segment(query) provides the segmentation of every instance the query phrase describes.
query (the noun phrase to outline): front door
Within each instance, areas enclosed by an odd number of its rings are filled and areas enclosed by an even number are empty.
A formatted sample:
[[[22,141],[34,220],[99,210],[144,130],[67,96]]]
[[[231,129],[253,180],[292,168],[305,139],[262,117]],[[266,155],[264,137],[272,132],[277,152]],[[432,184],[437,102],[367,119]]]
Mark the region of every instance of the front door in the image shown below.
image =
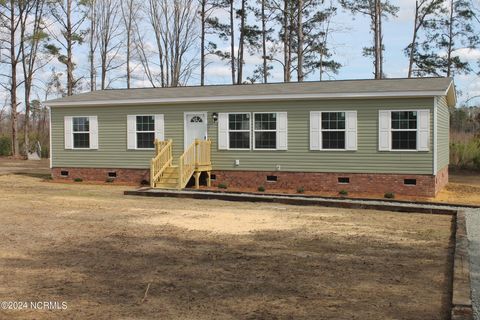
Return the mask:
[[[207,112],[189,112],[185,114],[185,124],[184,147],[185,149],[196,139],[204,140],[207,139]]]

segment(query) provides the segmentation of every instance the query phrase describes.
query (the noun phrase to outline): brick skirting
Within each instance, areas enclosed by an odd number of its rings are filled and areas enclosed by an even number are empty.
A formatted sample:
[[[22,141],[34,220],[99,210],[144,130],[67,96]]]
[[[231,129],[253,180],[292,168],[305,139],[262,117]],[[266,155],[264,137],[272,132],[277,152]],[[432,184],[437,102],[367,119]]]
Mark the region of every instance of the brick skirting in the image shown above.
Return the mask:
[[[136,169],[114,168],[52,168],[52,178],[56,180],[71,180],[79,178],[85,181],[105,182],[107,179],[111,179],[116,182],[132,184],[140,184],[143,182],[141,181],[148,182],[150,178],[150,169]],[[109,177],[109,173],[116,173],[116,177]],[[67,175],[62,175],[62,171],[69,174]]]
[[[225,184],[229,187],[238,188],[255,188],[262,186],[268,189],[286,189],[295,190],[300,187],[303,187],[305,191],[311,191],[328,192],[344,190],[351,192],[381,194],[388,192],[392,192],[396,194],[404,195],[430,197],[434,197],[440,189],[444,187],[448,181],[448,167],[440,171],[438,177],[431,175],[399,174],[370,174],[348,173],[315,173],[293,172],[280,172],[276,171],[268,172],[246,171],[211,171],[215,178],[212,182],[213,187],[221,183]],[[416,185],[405,185],[405,179],[415,179]],[[275,176],[277,181],[273,182],[267,181],[267,176]],[[350,183],[339,183],[339,178],[348,178]]]
[[[305,191],[311,191],[328,192],[344,190],[352,192],[382,194],[389,192],[404,195],[434,197],[448,182],[448,166],[439,171],[436,177],[432,175],[382,174],[336,173],[285,172],[279,171],[268,172],[264,171],[223,171],[215,170],[211,173],[216,177],[212,182],[212,186],[218,186],[221,182],[235,188],[256,188],[263,185],[268,189],[284,189],[295,190],[299,187],[303,187]],[[117,177],[113,181],[124,183],[138,184],[149,180],[149,169],[93,168],[52,168],[52,178],[59,180],[63,179],[68,180],[79,178],[85,181],[96,181],[105,182],[109,177],[109,172],[115,172]],[[405,179],[415,179],[416,185],[405,185]],[[339,183],[339,178],[348,178],[350,183]],[[267,176],[276,177],[276,182],[267,181]],[[62,171],[68,172],[68,176],[62,175]]]

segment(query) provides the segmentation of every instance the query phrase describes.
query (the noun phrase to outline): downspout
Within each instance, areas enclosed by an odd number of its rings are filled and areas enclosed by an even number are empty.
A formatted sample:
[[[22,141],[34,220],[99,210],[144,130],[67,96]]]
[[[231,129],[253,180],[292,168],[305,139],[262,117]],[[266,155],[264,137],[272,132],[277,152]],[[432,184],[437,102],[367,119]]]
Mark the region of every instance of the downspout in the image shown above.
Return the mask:
[[[433,175],[436,176],[438,171],[438,139],[437,135],[438,129],[438,96],[434,96],[433,115],[433,148],[432,146],[433,152]]]
[[[52,161],[53,157],[52,146],[52,122],[51,111],[51,107],[48,107],[49,113],[49,164],[51,170],[53,168]]]

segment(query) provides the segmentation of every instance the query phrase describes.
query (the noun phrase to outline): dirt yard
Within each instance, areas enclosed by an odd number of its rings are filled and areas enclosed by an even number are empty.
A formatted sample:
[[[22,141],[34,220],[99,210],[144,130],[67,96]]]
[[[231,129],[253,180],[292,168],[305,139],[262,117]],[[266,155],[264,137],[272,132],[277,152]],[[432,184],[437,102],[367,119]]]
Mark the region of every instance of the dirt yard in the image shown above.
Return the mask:
[[[125,187],[106,185],[65,184],[49,182],[27,175],[0,175],[0,301],[54,301],[67,303],[67,310],[0,310],[0,319],[448,319],[451,263],[451,217],[444,216],[267,204],[177,199],[128,197],[121,195]]]

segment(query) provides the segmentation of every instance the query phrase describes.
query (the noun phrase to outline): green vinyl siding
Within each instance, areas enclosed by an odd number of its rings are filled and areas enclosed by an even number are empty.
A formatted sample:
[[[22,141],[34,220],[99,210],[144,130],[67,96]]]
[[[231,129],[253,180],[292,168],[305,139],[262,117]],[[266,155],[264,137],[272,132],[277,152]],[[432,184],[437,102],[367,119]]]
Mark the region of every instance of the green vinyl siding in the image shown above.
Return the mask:
[[[445,97],[438,97],[437,100],[437,164],[437,172],[439,171],[449,164],[449,125],[450,117],[449,108]]]
[[[297,101],[176,104],[172,105],[148,106],[52,107],[52,135],[53,167],[144,168],[148,168],[154,151],[136,150],[127,150],[127,115],[142,114],[164,114],[165,128],[165,139],[173,139],[175,164],[183,150],[184,140],[183,134],[184,112],[208,111],[208,136],[212,141],[212,163],[214,170],[276,170],[278,165],[281,171],[374,173],[397,173],[432,174],[433,159],[432,146],[428,152],[405,151],[378,152],[378,110],[429,109],[431,116],[431,137],[433,137],[433,98],[411,99],[400,99]],[[237,112],[283,112],[288,112],[288,151],[268,150],[218,150],[217,139],[218,125],[212,121],[212,113]],[[358,138],[358,151],[309,151],[309,123],[310,111],[348,111],[357,110]],[[64,116],[97,115],[99,130],[99,150],[64,150]],[[241,161],[239,166],[234,166],[235,160]]]

